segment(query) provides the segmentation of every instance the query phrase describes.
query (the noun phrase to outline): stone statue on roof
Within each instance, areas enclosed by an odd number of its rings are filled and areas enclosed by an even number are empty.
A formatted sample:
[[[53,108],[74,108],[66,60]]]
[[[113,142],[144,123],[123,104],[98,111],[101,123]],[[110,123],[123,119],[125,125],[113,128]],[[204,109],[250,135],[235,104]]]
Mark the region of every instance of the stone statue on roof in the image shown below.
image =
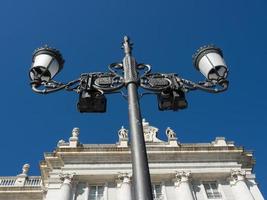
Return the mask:
[[[123,125],[119,131],[118,130],[118,135],[120,140],[123,139],[128,139],[128,130],[124,128],[124,127]]]
[[[165,142],[157,138],[157,134],[159,129],[155,127],[151,126],[150,125],[144,118],[142,121],[142,122],[144,134],[145,142]]]
[[[168,126],[166,130],[166,134],[168,138],[169,139],[176,139],[176,133],[169,127]]]

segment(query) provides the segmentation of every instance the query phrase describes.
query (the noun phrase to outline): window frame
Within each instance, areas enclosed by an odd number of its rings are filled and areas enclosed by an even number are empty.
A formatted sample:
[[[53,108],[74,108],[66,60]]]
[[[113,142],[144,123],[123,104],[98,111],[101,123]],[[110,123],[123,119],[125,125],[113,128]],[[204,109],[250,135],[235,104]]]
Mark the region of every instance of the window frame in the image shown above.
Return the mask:
[[[105,196],[106,188],[106,184],[99,184],[91,185],[92,184],[88,185],[88,200],[98,200],[98,194],[97,197],[96,195],[97,199],[90,199],[90,194],[91,188],[95,187],[96,189],[96,193],[98,191],[98,187],[103,187],[102,199],[105,200],[106,199]]]
[[[165,200],[165,194],[163,190],[163,186],[165,186],[161,183],[152,183],[151,186],[152,186],[152,190],[153,200]],[[155,187],[157,186],[160,186],[160,190],[161,192],[159,197],[154,197],[155,194],[158,194]]]
[[[220,189],[218,181],[214,180],[210,180],[208,181],[202,181],[203,191],[205,194],[206,199],[209,200],[221,200],[225,199],[223,197],[222,191]],[[210,198],[209,195],[205,186],[206,185],[208,184],[209,185],[209,189],[210,188],[212,192],[212,196]],[[216,195],[214,191],[214,188],[213,190],[211,184],[215,184],[216,185],[216,189],[219,195],[219,197],[216,197]]]

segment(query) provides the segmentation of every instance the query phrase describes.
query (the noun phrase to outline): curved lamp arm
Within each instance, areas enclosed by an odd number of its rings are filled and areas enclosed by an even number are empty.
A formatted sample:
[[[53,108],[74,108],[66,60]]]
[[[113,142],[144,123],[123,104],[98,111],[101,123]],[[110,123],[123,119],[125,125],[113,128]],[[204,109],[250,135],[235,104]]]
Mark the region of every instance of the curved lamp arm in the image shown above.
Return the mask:
[[[68,91],[73,91],[76,89],[70,87],[80,82],[80,79],[75,79],[77,80],[70,81],[69,83],[65,84],[57,82],[52,80],[48,82],[45,82],[39,83],[35,81],[32,81],[31,84],[32,89],[35,93],[42,94],[47,94],[59,91],[60,90],[66,89]],[[45,89],[38,89],[41,85],[45,87]]]
[[[183,87],[187,90],[194,90],[198,89],[206,92],[213,93],[219,93],[223,92],[227,90],[229,85],[229,81],[222,79],[217,82],[213,83],[214,82],[207,81],[203,82],[195,83],[192,81],[184,79],[180,79],[183,84]]]

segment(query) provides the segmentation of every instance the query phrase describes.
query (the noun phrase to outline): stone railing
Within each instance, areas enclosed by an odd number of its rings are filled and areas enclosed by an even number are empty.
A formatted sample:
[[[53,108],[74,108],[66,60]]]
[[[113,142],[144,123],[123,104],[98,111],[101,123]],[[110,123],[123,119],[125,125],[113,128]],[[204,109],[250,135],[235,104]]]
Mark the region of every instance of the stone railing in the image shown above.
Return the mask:
[[[15,186],[15,184],[17,177],[0,177],[0,187],[10,187]]]
[[[20,182],[18,182],[18,177],[16,176],[12,177],[12,176],[9,177],[0,177],[0,187],[41,187],[42,184],[41,177],[37,176],[33,176],[25,177],[24,183],[22,185],[20,180]]]
[[[34,186],[38,187],[41,186],[42,182],[41,184],[41,178],[39,177],[31,177],[27,179],[26,179],[24,187],[25,186],[36,187]]]

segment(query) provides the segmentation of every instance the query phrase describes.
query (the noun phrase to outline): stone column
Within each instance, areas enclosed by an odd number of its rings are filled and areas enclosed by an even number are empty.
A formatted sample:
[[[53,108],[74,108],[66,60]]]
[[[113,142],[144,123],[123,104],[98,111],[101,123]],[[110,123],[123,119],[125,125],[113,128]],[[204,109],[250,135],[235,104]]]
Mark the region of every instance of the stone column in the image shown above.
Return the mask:
[[[131,188],[131,184],[130,175],[129,177],[128,173],[121,173],[118,175],[117,184],[117,200],[132,200]]]
[[[194,200],[194,198],[191,190],[189,178],[190,178],[191,174],[190,172],[180,171],[181,172],[177,172],[175,176],[177,177],[174,180],[174,184],[176,188],[175,187],[176,193],[176,197],[177,195],[178,199],[185,200]]]
[[[243,170],[232,170],[231,173],[231,179],[232,179],[230,183],[233,190],[234,195],[236,199],[249,200],[254,200],[254,198],[251,193],[249,189],[246,184],[245,179],[246,181],[246,172]]]
[[[71,200],[72,198],[72,182],[74,174],[60,174],[60,178],[63,182],[60,189],[60,194],[59,199],[62,200]]]

